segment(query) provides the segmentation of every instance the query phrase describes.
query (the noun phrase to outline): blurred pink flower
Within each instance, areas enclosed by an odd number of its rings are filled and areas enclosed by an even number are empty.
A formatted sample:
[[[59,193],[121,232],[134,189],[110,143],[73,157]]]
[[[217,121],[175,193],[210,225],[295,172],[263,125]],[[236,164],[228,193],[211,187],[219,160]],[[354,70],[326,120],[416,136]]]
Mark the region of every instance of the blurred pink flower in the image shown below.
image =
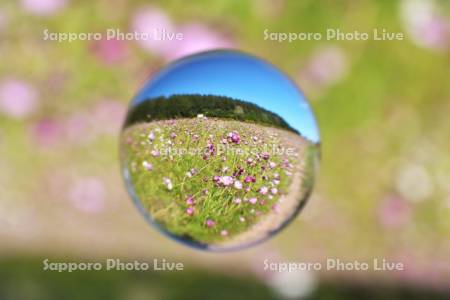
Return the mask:
[[[186,213],[190,216],[192,216],[194,214],[195,210],[193,207],[189,207],[186,209]]]
[[[221,178],[220,176],[219,182],[225,186],[231,186],[229,185],[233,184],[233,180],[234,181],[232,177],[230,176],[222,176]]]
[[[267,194],[269,190],[266,186],[262,186],[259,190],[259,193],[263,195],[266,195]]]
[[[237,179],[234,183],[234,187],[239,190],[242,189],[243,186],[242,183],[238,180]]]
[[[38,146],[46,147],[51,146],[58,142],[62,142],[61,141],[64,136],[65,129],[63,124],[59,121],[51,119],[42,119],[37,122],[33,125],[31,129],[31,133],[32,137]]]
[[[247,176],[246,176],[244,180],[245,183],[252,183],[256,182],[256,180],[254,176],[249,176],[251,175]]]
[[[198,52],[220,48],[230,48],[234,46],[233,42],[222,34],[212,30],[200,23],[191,23],[179,27],[176,31],[183,34],[183,40],[174,42],[175,45],[164,55],[166,59],[171,60],[175,59]]]
[[[38,100],[38,93],[34,87],[25,82],[20,80],[11,79],[7,79],[0,82],[0,111],[9,116],[15,118],[19,119],[24,118],[31,114],[36,109]]]
[[[400,197],[394,196],[388,196],[380,205],[378,211],[378,218],[380,223],[385,227],[392,228],[401,226],[405,224],[411,220],[412,214],[412,209],[409,203]]]
[[[67,139],[71,142],[81,143],[81,144],[89,142],[94,136],[93,132],[89,128],[89,118],[87,114],[82,112],[78,112],[68,117],[65,123],[66,135]]]
[[[24,10],[29,13],[40,16],[48,16],[53,15],[59,12],[64,9],[67,4],[67,0],[21,0],[21,4]]]
[[[123,121],[125,117],[126,111],[126,106],[122,103],[117,100],[107,100],[103,100],[95,105],[92,109],[90,118],[91,118],[92,127],[97,124],[101,124],[101,126],[96,126],[98,133],[102,133],[114,135],[116,134],[118,135]]]
[[[8,22],[8,18],[6,13],[4,11],[0,10],[0,32],[4,30],[6,27]]]
[[[148,135],[148,140],[151,142],[153,142],[155,138],[155,135],[153,131],[151,131]]]
[[[229,48],[233,46],[232,42],[222,34],[212,30],[200,23],[190,23],[178,27],[173,24],[169,16],[161,9],[154,7],[147,7],[136,12],[131,23],[131,28],[132,32],[145,33],[149,35],[149,39],[139,39],[138,42],[142,47],[152,53],[160,56],[166,60],[173,60],[194,53],[219,48]],[[167,34],[182,34],[182,40],[174,39],[170,40],[165,35],[165,39],[161,39],[161,32],[163,31]]]
[[[99,213],[104,210],[105,206],[105,198],[106,194],[104,184],[100,178],[94,177],[86,177],[77,179],[69,191],[69,199],[73,206],[77,209],[83,212],[92,214]]]
[[[143,33],[147,33],[150,37],[147,39],[138,39],[138,43],[145,49],[155,54],[160,55],[164,55],[165,51],[170,51],[173,42],[168,40],[155,40],[154,34],[156,30],[159,31],[164,30],[169,33],[174,33],[175,31],[172,22],[167,14],[162,10],[158,8],[152,7],[146,7],[138,10],[135,14],[132,21],[131,28],[133,32]]]
[[[418,27],[417,30],[423,38],[422,42],[427,46],[431,48],[438,49],[448,49],[449,44],[450,40],[450,33],[449,24],[447,20],[440,16],[437,16],[432,19]]]
[[[436,2],[425,0],[403,0],[400,8],[400,12],[404,26],[412,40],[416,44],[420,46],[436,50],[448,49],[450,42],[450,25],[447,19],[440,13],[440,9],[436,6]]]
[[[150,171],[154,170],[153,169],[153,165],[150,163],[146,161],[142,161],[144,162],[142,164],[145,169],[145,170]]]
[[[215,222],[213,220],[209,219],[208,218],[205,222],[206,226],[210,228],[215,226]]]
[[[113,39],[103,39],[97,40],[92,42],[90,49],[93,55],[100,61],[105,64],[113,64],[118,63],[122,61],[126,58],[128,54],[128,50],[126,42],[121,40]]]
[[[189,195],[186,200],[186,204],[190,205],[194,205],[195,203],[194,197],[191,195]]]
[[[315,51],[312,57],[304,69],[300,73],[301,80],[306,84],[317,90],[323,87],[331,86],[346,76],[348,66],[347,57],[344,51],[340,48],[336,46],[326,46]]]

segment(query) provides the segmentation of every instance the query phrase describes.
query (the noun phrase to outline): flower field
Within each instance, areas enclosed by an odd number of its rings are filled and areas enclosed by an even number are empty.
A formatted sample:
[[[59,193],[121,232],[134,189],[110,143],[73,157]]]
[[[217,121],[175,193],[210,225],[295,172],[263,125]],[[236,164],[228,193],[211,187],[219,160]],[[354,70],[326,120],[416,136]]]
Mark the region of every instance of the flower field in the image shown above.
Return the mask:
[[[199,118],[158,121],[133,125],[124,130],[122,137],[122,159],[124,163],[125,173],[129,175],[129,184],[137,198],[139,204],[152,220],[171,235],[198,246],[209,247],[232,247],[256,242],[267,237],[294,216],[312,186],[313,169],[307,166],[312,166],[314,155],[309,154],[315,149],[310,142],[296,134],[287,131],[244,122],[208,118],[200,116]]]

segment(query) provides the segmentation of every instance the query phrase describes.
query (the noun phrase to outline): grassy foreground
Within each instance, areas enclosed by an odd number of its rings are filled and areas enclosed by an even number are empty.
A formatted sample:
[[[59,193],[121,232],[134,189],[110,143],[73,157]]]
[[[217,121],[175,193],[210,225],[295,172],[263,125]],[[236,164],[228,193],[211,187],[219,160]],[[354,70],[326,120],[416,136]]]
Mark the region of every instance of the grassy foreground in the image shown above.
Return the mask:
[[[313,157],[307,153],[310,143],[298,135],[284,130],[230,120],[201,118],[171,120],[137,124],[125,129],[122,136],[122,158],[130,176],[131,184],[137,197],[152,219],[172,235],[200,244],[226,244],[241,234],[250,231],[254,225],[265,219],[267,215],[279,214],[279,218],[285,219],[294,214],[307,190],[303,188],[292,189],[291,185],[297,177],[295,184],[302,186],[302,181],[306,182],[311,181],[312,169],[305,170],[305,166],[311,165],[305,161]],[[268,231],[250,236],[250,243],[266,237]],[[269,231],[277,230],[282,222],[276,222]],[[280,213],[285,206],[290,212]]]

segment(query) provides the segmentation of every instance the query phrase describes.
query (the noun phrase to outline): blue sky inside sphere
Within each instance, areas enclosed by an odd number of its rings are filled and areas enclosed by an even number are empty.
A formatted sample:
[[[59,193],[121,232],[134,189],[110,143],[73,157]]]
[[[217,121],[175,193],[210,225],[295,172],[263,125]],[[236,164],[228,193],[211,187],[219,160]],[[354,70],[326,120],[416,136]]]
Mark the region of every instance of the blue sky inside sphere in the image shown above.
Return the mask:
[[[253,56],[240,52],[224,50],[202,53],[176,61],[164,69],[148,82],[136,96],[133,101],[133,105],[139,104],[146,99],[162,96],[168,97],[177,94],[197,94],[225,96],[253,103],[280,116],[292,127],[296,129],[304,136],[314,142],[320,141],[318,128],[312,111],[304,96],[297,87],[286,75],[270,64]]]

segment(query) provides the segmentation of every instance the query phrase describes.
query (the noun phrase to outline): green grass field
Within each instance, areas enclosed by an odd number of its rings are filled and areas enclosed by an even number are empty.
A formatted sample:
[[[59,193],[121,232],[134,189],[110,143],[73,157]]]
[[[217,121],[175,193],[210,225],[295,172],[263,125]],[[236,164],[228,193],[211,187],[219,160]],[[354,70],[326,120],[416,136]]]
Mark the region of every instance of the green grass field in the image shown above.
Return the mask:
[[[239,235],[251,231],[254,226],[267,218],[270,214],[279,215],[278,219],[286,219],[294,214],[306,190],[302,188],[291,189],[292,184],[302,187],[301,180],[312,176],[312,168],[305,172],[306,158],[313,159],[306,151],[310,143],[298,135],[284,130],[236,121],[200,118],[150,122],[134,125],[124,130],[122,156],[130,174],[131,184],[139,200],[152,219],[173,235],[202,244],[221,244],[226,245]],[[247,242],[254,242],[265,237],[269,230],[274,230],[283,222],[275,222],[267,229],[251,235]],[[280,214],[284,206],[290,211]]]

